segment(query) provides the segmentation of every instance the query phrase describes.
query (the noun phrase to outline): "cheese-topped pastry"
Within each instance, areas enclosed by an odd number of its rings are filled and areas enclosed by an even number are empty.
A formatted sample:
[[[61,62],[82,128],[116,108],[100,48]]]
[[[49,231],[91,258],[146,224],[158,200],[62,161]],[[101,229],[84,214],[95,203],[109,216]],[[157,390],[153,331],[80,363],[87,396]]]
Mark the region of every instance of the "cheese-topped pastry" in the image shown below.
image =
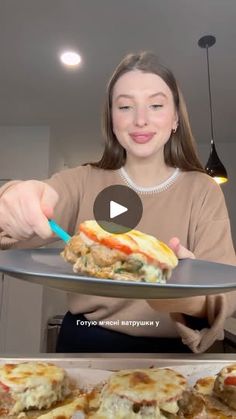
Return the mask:
[[[1,366],[0,367],[0,399],[4,397],[8,402],[10,414],[16,414],[33,408],[38,409],[49,408],[58,401],[63,400],[70,392],[68,378],[64,369],[49,363],[39,362],[35,362],[18,363],[7,363]]]
[[[176,415],[179,409],[178,402],[187,386],[185,377],[169,368],[157,369],[159,368],[151,368],[149,369],[123,370],[111,375],[101,391],[99,405],[99,409],[95,413],[88,416],[94,419],[126,419],[124,418],[135,419],[145,418],[154,419],[160,419],[169,418],[171,414]]]
[[[169,279],[172,271],[178,264],[178,260],[173,251],[165,244],[154,237],[136,230],[132,230],[126,233],[120,234],[112,234],[102,229],[95,220],[90,220],[80,224],[79,234],[72,237],[62,254],[65,260],[73,263],[73,268],[75,272],[102,278],[118,279],[136,281],[164,283]]]
[[[230,407],[236,410],[236,364],[231,364],[231,365],[224,367],[217,375],[214,385],[214,391],[221,400]]]
[[[193,392],[190,394],[186,410],[189,411],[194,405],[195,407],[194,411],[192,408],[192,416],[186,416],[190,419],[197,419],[201,418],[212,419],[236,419],[236,410],[232,409],[228,403],[227,405],[225,398],[221,397],[221,399],[218,398],[218,394],[215,393],[216,383],[219,377],[213,376],[203,377],[198,380],[197,381],[194,386]],[[201,405],[201,411],[198,409]],[[185,416],[182,417],[185,418]]]

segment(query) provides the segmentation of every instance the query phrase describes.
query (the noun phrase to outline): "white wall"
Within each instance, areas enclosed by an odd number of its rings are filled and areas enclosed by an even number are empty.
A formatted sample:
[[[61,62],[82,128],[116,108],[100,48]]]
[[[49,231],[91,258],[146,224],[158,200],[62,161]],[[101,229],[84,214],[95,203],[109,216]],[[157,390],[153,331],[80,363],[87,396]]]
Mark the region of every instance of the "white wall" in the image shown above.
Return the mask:
[[[27,179],[33,177],[39,179],[43,178],[48,175],[49,167],[49,153],[50,133],[48,127],[38,127],[0,126],[0,178]]]
[[[70,127],[66,129],[51,129],[50,147],[49,170],[50,174],[68,167],[74,167],[89,161],[94,161],[100,159],[103,149],[102,140],[98,134],[99,130],[96,132],[91,129],[85,130],[81,130],[78,136],[77,131]]]

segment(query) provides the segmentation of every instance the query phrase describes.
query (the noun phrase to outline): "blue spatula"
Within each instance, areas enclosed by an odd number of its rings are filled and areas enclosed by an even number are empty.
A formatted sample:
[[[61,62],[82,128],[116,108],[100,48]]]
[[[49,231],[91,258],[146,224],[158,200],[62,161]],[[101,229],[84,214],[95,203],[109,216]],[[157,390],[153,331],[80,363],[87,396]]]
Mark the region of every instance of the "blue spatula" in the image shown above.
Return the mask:
[[[64,241],[67,243],[71,238],[71,236],[58,225],[55,221],[50,219],[51,220],[48,220],[50,226],[52,231],[59,237]]]

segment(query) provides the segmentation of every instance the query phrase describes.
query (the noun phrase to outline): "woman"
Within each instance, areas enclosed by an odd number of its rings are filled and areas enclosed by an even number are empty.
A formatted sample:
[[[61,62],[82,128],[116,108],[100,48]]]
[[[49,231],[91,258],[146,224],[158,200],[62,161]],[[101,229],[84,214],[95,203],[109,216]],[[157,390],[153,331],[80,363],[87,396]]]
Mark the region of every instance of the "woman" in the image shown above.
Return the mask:
[[[143,216],[136,229],[155,236],[170,245],[179,258],[191,257],[236,265],[236,260],[231,237],[229,220],[223,195],[219,187],[204,171],[198,159],[183,98],[172,73],[161,65],[151,52],[127,55],[116,69],[108,85],[104,116],[105,150],[100,161],[56,174],[46,182],[32,181],[9,183],[1,189],[0,208],[1,248],[38,246],[52,239],[47,219],[54,217],[59,224],[71,234],[76,232],[80,223],[93,217],[93,203],[99,192],[107,186],[118,184],[128,185],[139,194],[143,205]],[[204,352],[218,339],[223,339],[224,320],[236,310],[236,292],[214,296],[205,296],[182,299],[145,301],[129,300],[72,294],[69,298],[69,311],[65,316],[61,330],[57,350],[63,352]],[[116,325],[123,320],[136,320],[159,325],[138,327]],[[86,321],[107,321],[106,327],[95,326],[85,327]]]

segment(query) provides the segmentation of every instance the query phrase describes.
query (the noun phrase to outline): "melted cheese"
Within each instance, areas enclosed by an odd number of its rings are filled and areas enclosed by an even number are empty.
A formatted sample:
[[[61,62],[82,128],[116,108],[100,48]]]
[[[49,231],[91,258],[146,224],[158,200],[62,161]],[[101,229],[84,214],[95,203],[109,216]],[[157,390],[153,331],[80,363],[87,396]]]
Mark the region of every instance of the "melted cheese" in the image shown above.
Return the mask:
[[[71,402],[62,406],[58,407],[54,409],[50,412],[39,416],[38,419],[71,419],[72,415],[76,413],[75,419],[85,419],[86,417],[84,413],[86,402],[86,397],[82,395],[78,397],[77,397]]]
[[[36,362],[25,362],[27,363],[7,364],[0,366],[0,381],[9,388],[14,404],[11,410],[10,414],[18,413],[31,408],[36,408],[40,409],[44,408],[48,408],[57,401],[62,400],[69,392],[68,379],[64,370],[63,369],[52,364]]]
[[[205,377],[201,378],[195,383],[194,388],[198,393],[205,395],[212,395],[213,390],[214,386],[215,378],[214,376],[208,376],[210,377]]]
[[[99,409],[96,413],[88,415],[88,419],[166,419],[169,417],[159,410],[158,406],[142,406],[138,412],[133,410],[133,407],[129,400],[115,396],[108,398],[104,399]]]
[[[157,267],[150,265],[144,264],[141,269],[140,271],[144,274],[144,278],[145,282],[165,283],[166,283],[166,279],[168,279],[168,275],[167,273],[165,274],[162,270]]]
[[[129,249],[131,253],[144,254],[154,261],[158,262],[158,263],[162,268],[167,267],[173,268],[177,266],[178,260],[173,251],[165,244],[157,239],[153,236],[143,233],[137,230],[132,230],[126,233],[120,234],[112,234],[107,231],[103,230],[95,220],[88,220],[81,224],[80,227],[83,240],[86,235],[86,231],[93,234],[97,241],[102,244],[109,242],[111,246],[116,247],[123,246]]]
[[[176,414],[178,411],[178,401],[186,387],[186,379],[180,374],[168,368],[160,369],[151,369],[127,370],[120,371],[111,375],[101,392],[101,398],[100,407],[94,418],[104,417],[108,419],[113,418],[117,419],[128,418],[165,418],[165,412]],[[135,414],[135,408],[137,411]]]

